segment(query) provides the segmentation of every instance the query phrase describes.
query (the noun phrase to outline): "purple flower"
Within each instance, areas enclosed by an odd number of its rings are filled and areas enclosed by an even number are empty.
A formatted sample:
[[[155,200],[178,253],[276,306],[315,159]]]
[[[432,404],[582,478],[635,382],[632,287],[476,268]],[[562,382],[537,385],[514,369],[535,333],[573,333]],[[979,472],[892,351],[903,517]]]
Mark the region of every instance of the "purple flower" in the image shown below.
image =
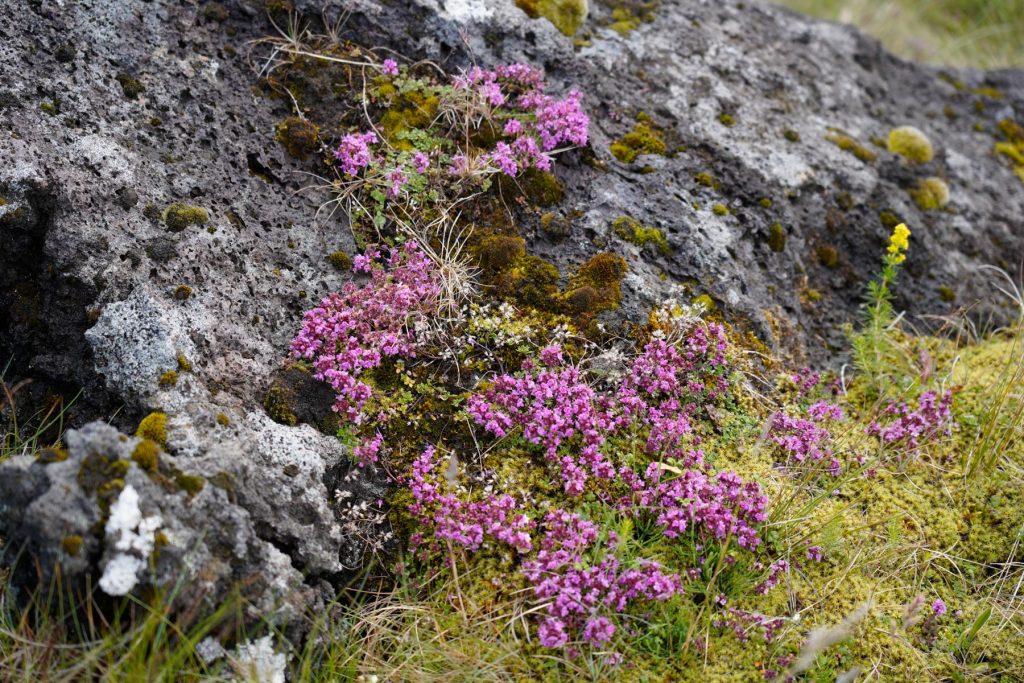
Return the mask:
[[[396,199],[400,196],[402,187],[407,181],[407,177],[401,168],[395,168],[386,175],[387,180],[391,183],[387,191],[388,198]]]
[[[943,615],[947,612],[947,608],[943,600],[937,598],[932,604],[932,609],[933,613],[937,618]]]
[[[820,546],[815,545],[807,548],[806,553],[807,558],[812,561],[820,562],[823,558],[823,554]]]
[[[523,126],[522,122],[516,119],[510,119],[505,124],[503,130],[504,134],[509,135],[517,135],[523,131]]]
[[[538,633],[541,645],[548,648],[557,648],[563,646],[568,640],[564,622],[556,618],[549,618],[542,622],[538,630]]]
[[[417,173],[422,174],[426,172],[430,164],[430,158],[425,152],[418,152],[413,155],[412,160],[413,165]]]
[[[398,75],[399,72],[397,63],[394,59],[388,58],[383,61],[381,70],[384,74],[394,76]]]
[[[411,240],[400,249],[392,249],[389,258],[390,271],[375,262],[381,253],[370,248],[368,254],[355,257],[353,270],[370,273],[370,282],[362,288],[350,282],[339,292],[329,294],[319,305],[304,314],[302,329],[291,344],[292,356],[312,361],[314,378],[331,384],[336,394],[335,411],[358,424],[365,418],[360,411],[373,394],[371,387],[359,379],[365,371],[378,367],[385,357],[414,357],[418,343],[409,323],[433,313],[440,291],[439,277],[431,261]],[[362,450],[369,456],[371,450]]]
[[[371,132],[349,134],[343,137],[339,146],[334,153],[335,158],[339,161],[342,171],[351,176],[356,176],[360,170],[367,167],[372,161],[369,145],[378,143],[377,135]]]

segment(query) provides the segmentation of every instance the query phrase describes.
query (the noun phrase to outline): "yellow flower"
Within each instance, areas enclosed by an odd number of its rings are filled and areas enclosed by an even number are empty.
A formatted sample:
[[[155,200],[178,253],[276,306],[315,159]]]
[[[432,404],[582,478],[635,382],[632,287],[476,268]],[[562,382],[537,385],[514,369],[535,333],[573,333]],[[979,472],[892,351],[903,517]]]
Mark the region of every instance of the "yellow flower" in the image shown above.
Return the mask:
[[[905,254],[903,252],[909,249],[909,243],[908,238],[911,233],[905,224],[902,223],[894,227],[887,250],[891,257],[892,262],[896,264],[902,263],[905,259]]]

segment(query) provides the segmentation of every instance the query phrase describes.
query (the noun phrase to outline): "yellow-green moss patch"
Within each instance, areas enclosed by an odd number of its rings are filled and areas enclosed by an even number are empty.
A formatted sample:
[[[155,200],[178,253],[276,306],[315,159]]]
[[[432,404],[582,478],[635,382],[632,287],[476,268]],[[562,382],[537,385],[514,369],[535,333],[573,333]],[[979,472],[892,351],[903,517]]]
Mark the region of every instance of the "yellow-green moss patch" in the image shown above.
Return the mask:
[[[931,142],[923,132],[912,126],[904,126],[893,129],[888,135],[887,146],[889,151],[902,157],[911,164],[927,163],[934,158],[934,152]]]
[[[573,36],[585,21],[588,15],[588,0],[516,0],[516,5],[533,18],[544,17],[566,36]]]
[[[73,557],[78,555],[83,545],[83,538],[78,534],[66,536],[62,539],[62,546],[65,553],[69,556]]]
[[[851,154],[864,163],[869,163],[877,160],[877,154],[873,151],[859,142],[854,137],[837,130],[830,130],[827,136],[827,140],[842,150]]]
[[[148,415],[140,422],[136,431],[136,436],[154,441],[161,446],[166,446],[167,439],[166,426],[166,414],[161,412],[153,412]]]
[[[163,217],[165,224],[170,231],[177,232],[185,229],[190,225],[203,225],[209,222],[209,214],[205,208],[189,205],[182,203],[173,203],[164,210]]]
[[[147,471],[152,472],[157,469],[159,462],[160,447],[155,441],[148,439],[142,439],[136,446],[132,453],[131,458],[141,468]]]
[[[317,149],[318,145],[319,128],[316,124],[297,116],[291,116],[278,123],[275,132],[275,138],[285,149],[289,155],[299,159],[305,159]]]
[[[639,115],[633,130],[611,144],[610,149],[613,155],[620,161],[624,163],[632,163],[640,154],[650,154],[665,155],[667,147],[662,134],[645,115]]]
[[[612,226],[614,233],[625,240],[642,247],[649,245],[654,246],[661,254],[667,254],[671,251],[663,231],[649,226],[644,226],[637,219],[627,216],[621,216],[613,221]]]
[[[924,211],[944,208],[948,204],[950,196],[949,188],[945,181],[937,177],[930,177],[920,180],[910,191],[910,195],[918,207]]]

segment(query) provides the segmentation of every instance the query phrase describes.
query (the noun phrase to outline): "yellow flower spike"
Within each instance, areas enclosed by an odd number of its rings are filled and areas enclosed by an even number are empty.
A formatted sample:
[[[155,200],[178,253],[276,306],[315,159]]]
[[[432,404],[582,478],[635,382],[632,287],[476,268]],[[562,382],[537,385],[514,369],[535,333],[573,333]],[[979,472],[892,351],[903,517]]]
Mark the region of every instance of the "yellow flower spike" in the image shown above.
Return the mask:
[[[895,227],[890,238],[890,242],[887,248],[888,253],[891,254],[891,261],[895,264],[901,264],[905,259],[905,254],[903,252],[909,249],[909,241],[908,239],[911,234],[909,230],[905,224],[901,223]]]

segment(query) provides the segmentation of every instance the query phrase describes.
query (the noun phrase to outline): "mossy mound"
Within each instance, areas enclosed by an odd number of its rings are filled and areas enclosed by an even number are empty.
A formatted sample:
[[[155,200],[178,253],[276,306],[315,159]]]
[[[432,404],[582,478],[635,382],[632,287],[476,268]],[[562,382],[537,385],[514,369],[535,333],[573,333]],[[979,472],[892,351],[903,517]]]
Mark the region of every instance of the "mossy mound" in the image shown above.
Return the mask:
[[[167,207],[163,213],[162,217],[167,228],[173,232],[179,232],[185,229],[191,225],[204,225],[209,222],[209,214],[205,208],[179,203],[174,203]]]
[[[902,157],[911,164],[920,164],[930,162],[934,157],[934,152],[931,142],[923,132],[912,126],[903,126],[894,129],[888,134],[887,147],[889,151]]]
[[[548,20],[566,36],[573,36],[588,18],[588,0],[516,0],[516,5],[533,18],[543,17]]]
[[[292,116],[285,119],[276,125],[275,137],[290,155],[299,159],[304,159],[317,150],[319,138],[319,126],[305,119],[296,116]]]
[[[167,444],[166,421],[167,417],[165,413],[159,412],[152,412],[145,417],[139,424],[136,431],[136,436],[144,439],[148,439],[163,447]]]
[[[869,148],[865,146],[853,137],[837,129],[832,129],[828,134],[826,139],[840,149],[851,154],[864,163],[869,163],[874,162],[877,158],[877,154]]]
[[[667,145],[661,131],[655,127],[647,116],[642,114],[637,117],[634,129],[610,145],[610,151],[619,161],[629,164],[633,163],[638,156],[645,154],[665,155],[667,151]]]
[[[615,234],[625,240],[641,247],[652,246],[661,254],[668,255],[671,251],[663,231],[649,226],[645,226],[635,219],[628,216],[622,216],[613,220],[612,227]]]
[[[939,177],[930,177],[920,181],[910,190],[910,194],[916,205],[923,211],[941,209],[948,204],[950,197],[950,191],[946,182]]]

